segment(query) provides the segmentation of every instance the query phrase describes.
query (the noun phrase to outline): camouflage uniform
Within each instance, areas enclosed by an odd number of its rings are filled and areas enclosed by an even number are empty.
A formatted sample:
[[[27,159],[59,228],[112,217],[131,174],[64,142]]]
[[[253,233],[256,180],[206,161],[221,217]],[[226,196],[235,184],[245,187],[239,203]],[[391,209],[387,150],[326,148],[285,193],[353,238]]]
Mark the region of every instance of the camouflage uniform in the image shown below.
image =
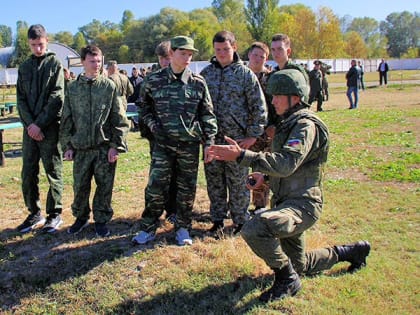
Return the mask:
[[[102,75],[92,79],[88,79],[84,75],[80,75],[77,80],[70,82],[67,90],[60,133],[60,140],[64,151],[74,149],[73,179],[74,201],[72,205],[73,214],[77,219],[88,220],[90,211],[89,200],[92,176],[97,185],[93,201],[93,212],[95,223],[106,223],[112,218],[113,212],[111,205],[112,191],[114,180],[116,163],[108,163],[108,152],[110,148],[114,148],[119,152],[126,152],[125,137],[129,128],[129,123],[126,117],[118,92],[114,83]]]
[[[128,97],[132,95],[134,93],[134,89],[132,85],[132,84],[127,76],[117,72],[108,77],[115,83],[118,92],[121,97],[121,99],[125,112],[127,109],[127,101]]]
[[[158,226],[158,220],[163,212],[169,191],[169,186],[173,172],[173,166],[176,165],[177,207],[177,218],[175,229],[183,228],[189,229],[191,225],[193,204],[195,196],[199,159],[200,142],[207,146],[213,143],[217,130],[217,126],[210,95],[205,82],[202,77],[193,73],[187,67],[179,78],[174,74],[170,66],[150,74],[146,77],[141,90],[140,114],[145,123],[154,134],[155,144],[153,149],[149,180],[148,184],[145,190],[145,208],[140,221],[140,230],[147,232],[154,232]]]
[[[319,249],[305,253],[304,232],[316,222],[321,214],[323,202],[321,181],[323,174],[323,167],[327,159],[329,145],[328,130],[324,123],[310,111],[307,108],[308,104],[302,103],[292,108],[282,119],[281,123],[277,126],[272,148],[272,153],[257,153],[246,151],[240,165],[252,167],[254,171],[258,171],[269,175],[269,182],[273,195],[271,201],[271,209],[259,213],[242,228],[242,235],[254,252],[259,256],[272,268],[281,268],[287,264],[289,258],[298,273],[313,274],[329,268],[339,261],[336,252],[331,248]]]
[[[216,138],[216,144],[225,144],[224,136],[228,136],[236,140],[251,137],[257,138],[263,134],[267,121],[267,113],[266,104],[263,92],[256,76],[240,59],[236,52],[233,63],[222,68],[214,56],[211,60],[211,64],[203,69],[201,73],[207,82],[213,103],[218,125],[218,134]],[[207,188],[210,201],[210,212],[213,221],[221,221],[226,218],[229,211],[235,224],[239,225],[245,222],[250,200],[250,194],[245,185],[248,173],[248,169],[240,167],[236,162],[215,161],[205,164],[205,171],[207,183]]]
[[[323,93],[322,94],[323,90],[322,82],[323,78],[322,71],[319,69],[314,69],[309,72],[310,88],[309,100],[308,103],[310,104],[315,100],[317,100],[317,111],[322,111]]]
[[[41,208],[39,197],[39,160],[41,159],[50,185],[47,196],[46,209],[46,214],[57,214],[62,212],[62,192],[63,188],[62,171],[62,152],[58,141],[59,129],[59,124],[64,98],[64,79],[63,68],[55,53],[47,52],[43,57],[37,57],[33,55],[19,67],[17,85],[17,105],[20,118],[24,126],[22,145],[22,189],[25,205],[32,214],[39,212]],[[33,123],[40,127],[45,137],[42,141],[36,141],[28,136],[26,128]]]
[[[268,185],[262,185],[261,189],[255,189],[251,191],[251,202],[255,209],[266,207],[268,205],[269,201],[270,190]],[[255,152],[261,152],[259,151],[270,152],[271,150],[271,137],[270,139],[265,131],[259,138],[258,136],[256,143],[249,149]],[[262,72],[255,73],[262,88],[266,100],[271,99],[271,98],[266,92],[267,85],[270,74],[270,71],[264,67]],[[267,104],[267,108],[271,105]]]

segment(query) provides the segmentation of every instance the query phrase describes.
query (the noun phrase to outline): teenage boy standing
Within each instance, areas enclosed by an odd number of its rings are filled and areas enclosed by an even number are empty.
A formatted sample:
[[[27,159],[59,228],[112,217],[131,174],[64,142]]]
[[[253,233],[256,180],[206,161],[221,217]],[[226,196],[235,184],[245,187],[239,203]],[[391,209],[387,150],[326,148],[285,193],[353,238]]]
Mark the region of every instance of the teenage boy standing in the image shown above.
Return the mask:
[[[64,78],[63,67],[54,52],[47,52],[48,39],[46,29],[41,24],[31,25],[28,31],[28,40],[32,55],[19,67],[17,85],[17,106],[20,118],[24,127],[22,142],[22,189],[25,205],[30,213],[24,222],[17,228],[19,232],[25,233],[45,223],[43,231],[49,233],[54,233],[62,223],[61,215],[62,209],[62,192],[63,188],[62,171],[62,152],[58,141],[60,117],[64,99]],[[49,184],[46,205],[47,216],[46,220],[41,214],[41,206],[39,188],[39,163],[41,159]]]
[[[114,82],[101,73],[103,58],[101,50],[97,46],[89,45],[81,49],[81,60],[85,71],[76,80],[71,82],[67,89],[60,134],[60,140],[63,147],[65,159],[74,161],[73,168],[73,182],[74,200],[72,206],[72,211],[76,219],[73,225],[67,230],[69,234],[77,234],[88,225],[90,213],[89,199],[90,193],[92,176],[95,180],[96,188],[92,206],[96,235],[103,238],[110,234],[107,224],[113,216],[113,210],[111,206],[112,193],[118,156],[120,152],[126,152],[125,137],[129,128],[129,123],[126,117],[124,108],[118,91]]]
[[[188,67],[195,51],[194,42],[191,38],[184,36],[178,36],[171,39],[171,62],[169,67],[154,72],[146,77],[141,92],[140,115],[153,134],[155,139],[152,155],[152,160],[148,185],[145,190],[145,208],[140,221],[140,233],[131,241],[136,244],[144,244],[155,239],[155,233],[159,223],[159,218],[163,212],[169,191],[169,185],[173,176],[176,176],[176,216],[175,227],[177,244],[181,246],[193,244],[190,234],[193,205],[195,197],[199,160],[200,141],[204,144],[205,158],[208,146],[214,143],[214,138],[217,132],[217,125],[209,92],[205,80],[200,76],[193,73]]]

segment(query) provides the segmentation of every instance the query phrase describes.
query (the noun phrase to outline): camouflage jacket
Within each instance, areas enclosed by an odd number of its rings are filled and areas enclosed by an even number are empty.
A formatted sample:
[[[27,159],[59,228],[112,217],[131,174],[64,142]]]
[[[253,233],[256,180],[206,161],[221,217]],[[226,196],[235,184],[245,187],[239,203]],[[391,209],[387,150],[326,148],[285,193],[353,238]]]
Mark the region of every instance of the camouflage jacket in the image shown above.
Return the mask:
[[[204,68],[201,72],[207,82],[213,103],[219,129],[219,136],[228,136],[234,139],[242,139],[248,137],[257,137],[263,134],[267,121],[267,111],[265,99],[262,89],[255,74],[240,60],[236,52],[233,63],[223,68],[218,62],[214,56],[211,60],[211,64]]]
[[[61,116],[64,99],[64,75],[62,65],[53,52],[47,52],[44,56],[40,57],[32,56],[20,65],[18,72],[17,86],[16,90],[17,96],[17,104],[19,115],[24,126],[26,127],[33,123],[42,129],[48,127],[51,123],[59,121]]]
[[[183,141],[202,142],[206,145],[210,145],[214,143],[214,138],[217,132],[217,125],[210,96],[205,80],[199,75],[195,74],[187,67],[179,78],[174,74],[170,66],[149,74],[144,80],[141,88],[139,110],[140,116],[153,133],[157,141]]]
[[[276,134],[273,140],[272,147],[272,153],[265,153],[261,152],[257,153],[247,150],[244,156],[240,162],[241,166],[250,166],[253,170],[269,175],[269,182],[273,195],[271,202],[272,207],[273,207],[287,200],[291,202],[299,203],[306,200],[320,211],[323,203],[322,188],[323,167],[326,162],[329,148],[329,134],[328,129],[324,123],[312,112],[307,108],[307,104],[302,103],[291,110],[287,115],[283,116],[280,125],[276,126]]]
[[[127,76],[123,74],[117,73],[113,73],[109,78],[115,83],[118,92],[121,97],[121,100],[125,111],[127,108],[127,101],[128,97],[132,95],[134,93],[134,89],[132,84]]]
[[[63,115],[60,130],[60,141],[64,151],[71,149],[79,150],[95,148],[104,144],[114,148],[121,152],[126,152],[125,138],[129,128],[129,123],[127,119],[121,102],[120,97],[114,82],[102,75],[92,79],[88,79],[84,75],[80,75],[77,80],[72,81],[68,86],[63,111]]]
[[[312,69],[309,74],[310,86],[310,94],[313,95],[317,93],[322,90],[322,78],[323,76],[321,70]]]

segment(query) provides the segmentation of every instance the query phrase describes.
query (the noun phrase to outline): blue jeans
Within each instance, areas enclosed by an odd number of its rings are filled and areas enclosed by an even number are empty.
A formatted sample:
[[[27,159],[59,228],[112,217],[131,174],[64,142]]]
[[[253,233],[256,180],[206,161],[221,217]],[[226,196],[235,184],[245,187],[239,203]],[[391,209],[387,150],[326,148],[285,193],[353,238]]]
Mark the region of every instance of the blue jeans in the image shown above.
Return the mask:
[[[350,105],[350,107],[351,109],[356,108],[358,107],[359,91],[357,86],[350,86],[352,87],[348,87],[346,95],[347,95]],[[354,100],[353,102],[352,94],[352,92],[354,96]]]

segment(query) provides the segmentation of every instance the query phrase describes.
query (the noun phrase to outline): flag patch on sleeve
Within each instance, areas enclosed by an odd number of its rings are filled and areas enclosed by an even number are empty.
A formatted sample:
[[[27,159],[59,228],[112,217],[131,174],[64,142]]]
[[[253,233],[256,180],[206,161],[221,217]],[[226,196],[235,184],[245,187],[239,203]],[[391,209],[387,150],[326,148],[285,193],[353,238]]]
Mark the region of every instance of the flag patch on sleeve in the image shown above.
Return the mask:
[[[294,148],[300,148],[302,144],[302,141],[299,139],[289,139],[286,144],[286,146]]]

